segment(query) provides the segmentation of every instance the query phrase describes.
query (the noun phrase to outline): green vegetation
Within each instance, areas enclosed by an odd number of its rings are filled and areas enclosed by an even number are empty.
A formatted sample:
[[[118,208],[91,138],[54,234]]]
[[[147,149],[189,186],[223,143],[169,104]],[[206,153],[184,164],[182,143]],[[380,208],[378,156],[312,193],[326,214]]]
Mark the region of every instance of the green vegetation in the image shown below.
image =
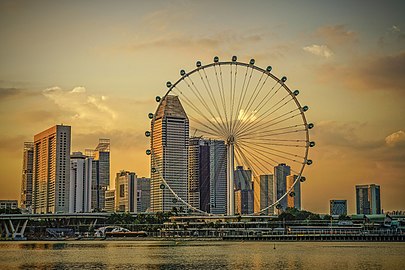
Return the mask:
[[[319,214],[317,214],[304,210],[299,210],[295,208],[288,208],[278,216],[278,220],[321,220],[321,218]],[[328,218],[329,221],[330,217],[330,215]],[[328,216],[327,214],[325,217]]]

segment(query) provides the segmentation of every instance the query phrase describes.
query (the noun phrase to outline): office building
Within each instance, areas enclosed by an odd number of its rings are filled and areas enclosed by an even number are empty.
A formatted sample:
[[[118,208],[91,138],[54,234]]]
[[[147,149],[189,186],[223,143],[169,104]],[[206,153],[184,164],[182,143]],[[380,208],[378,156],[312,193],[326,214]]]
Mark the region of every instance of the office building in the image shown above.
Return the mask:
[[[357,214],[381,214],[380,188],[380,186],[375,184],[372,184],[368,185],[356,185],[356,209]]]
[[[189,145],[189,174],[188,183],[189,187],[188,194],[189,203],[193,206],[203,211],[215,214],[226,214],[226,147],[224,141],[198,138],[191,138]]]
[[[287,197],[287,207],[294,208],[301,210],[301,182],[297,181],[294,186],[289,193]],[[292,187],[298,176],[296,175],[290,175],[286,177],[286,189],[288,190]]]
[[[287,184],[286,182],[287,178],[290,174],[290,166],[287,165],[283,163],[282,163],[277,166],[274,167],[274,178],[276,185],[276,200],[278,200],[286,193],[287,189]],[[284,210],[286,209],[288,205],[287,200],[287,196],[285,196],[279,203],[281,207],[280,209]]]
[[[116,174],[115,183],[115,208],[117,212],[128,212],[137,213],[137,192],[136,173],[127,171],[122,171]]]
[[[110,139],[99,139],[99,143],[95,149],[86,149],[86,156],[93,157],[92,172],[92,185],[91,189],[92,198],[91,205],[92,211],[103,211],[105,207],[105,192],[110,184]]]
[[[258,181],[258,183],[255,182],[254,191],[254,212],[258,212],[263,209],[267,208],[269,206],[274,203],[275,199],[274,201],[275,195],[274,197],[275,191],[274,178],[272,174],[268,174],[266,175],[260,175]],[[274,213],[274,206],[269,208],[262,212],[262,214],[271,215],[275,214]]]
[[[252,180],[252,171],[249,169],[245,170],[242,166],[237,166],[234,172],[235,192],[235,213],[244,214],[252,214],[254,211],[254,198]]]
[[[115,212],[115,190],[109,190],[109,189],[105,191],[105,211],[111,213],[111,212]]]
[[[80,152],[74,152],[70,157],[70,180],[69,203],[69,213],[78,213],[91,212],[91,199],[92,171],[93,157],[87,157]]]
[[[32,202],[33,182],[33,166],[34,146],[33,142],[24,142],[23,158],[22,179],[21,189],[20,204],[21,209],[31,209]]]
[[[136,179],[137,185],[137,211],[138,213],[143,212],[149,212],[150,208],[150,178],[141,177]]]
[[[347,200],[330,200],[330,215],[339,215],[337,216],[343,215],[347,215]]]
[[[166,211],[170,211],[175,207],[185,206],[179,202],[164,183],[162,176],[174,192],[181,198],[186,201],[188,200],[188,157],[189,135],[189,120],[182,106],[178,97],[173,95],[167,95],[160,103],[155,116],[151,124],[151,192],[151,212]]]
[[[70,154],[71,132],[71,126],[56,125],[34,136],[33,176],[33,204],[32,202],[33,213],[56,213],[58,212],[67,213],[69,210]]]

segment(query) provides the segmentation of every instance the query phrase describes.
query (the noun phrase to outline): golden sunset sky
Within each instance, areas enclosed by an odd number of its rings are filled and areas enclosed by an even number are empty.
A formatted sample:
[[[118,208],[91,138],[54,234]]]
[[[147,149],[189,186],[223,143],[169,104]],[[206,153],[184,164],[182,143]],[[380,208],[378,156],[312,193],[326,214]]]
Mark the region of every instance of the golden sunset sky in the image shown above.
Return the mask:
[[[23,142],[32,141],[34,135],[56,124],[72,125],[72,152],[96,147],[99,138],[111,138],[111,181],[120,169],[135,171],[140,176],[149,176],[149,158],[144,154],[150,143],[143,133],[151,127],[147,114],[156,110],[155,96],[165,94],[167,81],[177,81],[180,69],[192,70],[197,60],[208,63],[216,56],[228,61],[235,54],[242,63],[256,58],[256,65],[264,68],[271,65],[276,76],[288,76],[288,86],[292,89],[300,89],[299,101],[311,108],[306,114],[308,119],[315,124],[310,137],[318,144],[309,153],[315,164],[305,168],[307,180],[302,187],[302,204],[304,209],[324,213],[329,212],[329,199],[347,199],[350,213],[355,211],[355,184],[375,183],[381,185],[382,209],[387,210],[405,210],[405,5],[403,1],[121,1],[14,1],[2,0],[0,7],[0,199],[19,199],[21,180]]]

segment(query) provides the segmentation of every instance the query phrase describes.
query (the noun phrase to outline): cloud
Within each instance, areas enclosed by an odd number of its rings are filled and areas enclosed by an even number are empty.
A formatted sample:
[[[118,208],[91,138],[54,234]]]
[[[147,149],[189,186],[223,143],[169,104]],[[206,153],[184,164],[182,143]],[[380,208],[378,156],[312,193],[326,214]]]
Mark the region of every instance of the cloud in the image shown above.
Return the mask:
[[[318,45],[314,44],[309,46],[303,47],[303,51],[304,50],[315,55],[323,57],[328,58],[334,55],[333,51],[326,45]]]
[[[321,66],[318,70],[318,77],[321,81],[329,83],[332,81],[337,82],[341,82],[351,89],[354,90],[380,90],[382,91],[391,90],[396,92],[405,94],[405,72],[405,51],[398,54],[393,55],[375,56],[377,55],[365,56],[351,59],[346,65],[330,64],[326,64]]]
[[[43,90],[42,92],[45,97],[53,101],[58,107],[64,111],[65,116],[69,117],[71,121],[80,121],[89,126],[93,124],[99,124],[103,123],[105,124],[116,118],[116,113],[107,105],[105,96],[89,95],[84,87],[76,87],[70,91],[64,90],[57,86]]]
[[[378,41],[378,45],[381,47],[383,47],[395,44],[402,43],[405,39],[405,33],[401,30],[399,26],[395,25],[392,25],[391,27],[386,30],[384,34],[380,37]]]
[[[324,26],[320,28],[319,27],[315,33],[315,36],[323,38],[327,45],[332,46],[332,47],[341,45],[357,41],[357,33],[353,31],[347,30],[345,25],[333,25],[329,26]]]
[[[391,134],[385,138],[385,141],[387,145],[392,147],[405,142],[405,132],[401,130],[396,132],[395,132]]]

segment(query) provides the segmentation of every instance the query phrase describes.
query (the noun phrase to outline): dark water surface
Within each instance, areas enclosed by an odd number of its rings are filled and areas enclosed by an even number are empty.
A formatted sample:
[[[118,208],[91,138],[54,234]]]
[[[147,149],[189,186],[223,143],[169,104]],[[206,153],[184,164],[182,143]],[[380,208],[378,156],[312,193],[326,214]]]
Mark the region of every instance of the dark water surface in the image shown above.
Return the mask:
[[[0,242],[0,269],[143,269],[268,269],[405,269],[405,243],[389,243],[295,242],[272,243],[268,242],[235,242],[213,241],[79,241],[54,242]]]

